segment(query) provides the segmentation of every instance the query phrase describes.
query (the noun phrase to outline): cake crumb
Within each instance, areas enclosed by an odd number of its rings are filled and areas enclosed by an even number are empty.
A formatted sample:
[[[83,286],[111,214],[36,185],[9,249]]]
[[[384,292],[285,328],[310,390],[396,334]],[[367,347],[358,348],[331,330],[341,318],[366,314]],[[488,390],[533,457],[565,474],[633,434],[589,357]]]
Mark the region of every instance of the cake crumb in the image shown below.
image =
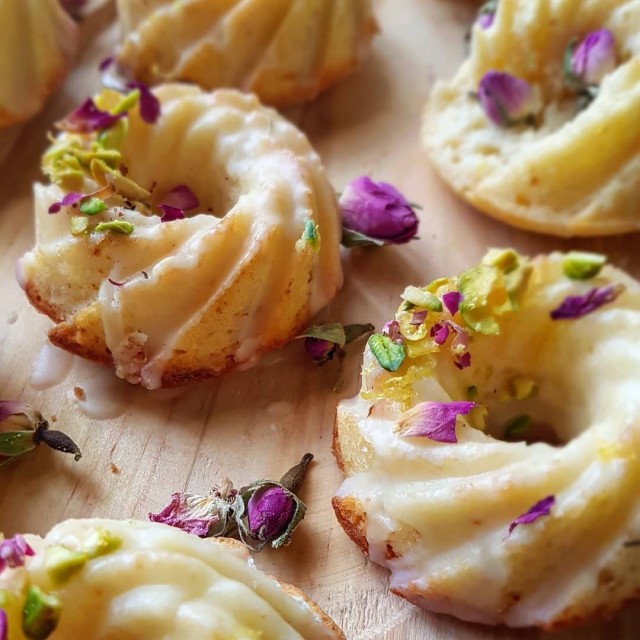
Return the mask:
[[[74,396],[75,396],[77,400],[82,401],[86,400],[86,394],[83,388],[81,387],[75,386],[73,389]]]
[[[119,474],[120,472],[120,471],[116,464],[112,462],[111,461],[110,466],[111,473],[115,474]]]

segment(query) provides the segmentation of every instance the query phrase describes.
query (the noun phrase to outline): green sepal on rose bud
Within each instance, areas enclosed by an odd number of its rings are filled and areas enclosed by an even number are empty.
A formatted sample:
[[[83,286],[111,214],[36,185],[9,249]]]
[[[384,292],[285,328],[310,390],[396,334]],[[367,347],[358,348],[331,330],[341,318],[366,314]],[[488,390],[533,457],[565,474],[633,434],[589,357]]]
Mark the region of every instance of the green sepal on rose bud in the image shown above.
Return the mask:
[[[0,467],[21,456],[32,451],[42,443],[60,452],[72,454],[77,462],[82,456],[80,450],[73,440],[68,436],[60,431],[50,430],[48,422],[38,410],[26,403],[15,401],[0,401]]]

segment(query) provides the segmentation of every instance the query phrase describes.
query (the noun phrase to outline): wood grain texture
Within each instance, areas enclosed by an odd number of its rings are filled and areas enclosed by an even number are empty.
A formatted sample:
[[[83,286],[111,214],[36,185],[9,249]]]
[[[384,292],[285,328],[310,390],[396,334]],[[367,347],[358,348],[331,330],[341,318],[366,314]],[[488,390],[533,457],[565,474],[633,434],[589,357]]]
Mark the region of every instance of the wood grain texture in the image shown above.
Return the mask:
[[[21,398],[38,406],[78,441],[85,455],[79,464],[42,448],[23,461],[0,470],[0,530],[44,532],[61,519],[83,516],[140,517],[163,506],[173,491],[207,492],[216,481],[227,475],[238,484],[261,477],[276,478],[308,450],[316,455],[302,494],[310,509],[288,550],[258,555],[257,564],[271,573],[306,590],[343,627],[349,640],[479,640],[546,637],[539,632],[484,628],[420,611],[385,590],[386,573],[366,561],[336,524],[329,499],[342,479],[329,450],[336,402],[355,393],[359,387],[357,347],[348,360],[341,393],[331,392],[338,371],[331,365],[318,370],[305,359],[298,344],[292,344],[252,370],[175,392],[148,392],[111,380],[101,393],[126,400],[126,412],[111,420],[97,421],[86,418],[72,402],[73,386],[86,386],[91,370],[77,363],[63,383],[40,392],[30,385],[31,366],[42,346],[50,323],[29,307],[13,276],[14,261],[31,246],[33,236],[31,183],[39,178],[39,160],[50,124],[99,86],[96,63],[109,53],[116,37],[112,8],[107,7],[83,23],[83,51],[75,71],[41,115],[24,127],[1,173],[0,236],[0,398]],[[404,247],[345,252],[346,285],[336,300],[321,315],[321,319],[381,324],[394,311],[402,287],[461,270],[476,261],[488,246],[511,245],[527,253],[577,247],[606,252],[615,263],[640,277],[636,236],[573,242],[519,232],[482,216],[459,201],[436,177],[421,149],[419,139],[421,111],[435,77],[451,75],[464,55],[463,36],[477,3],[442,0],[376,0],[376,9],[382,29],[371,57],[361,70],[308,106],[287,113],[306,131],[322,156],[338,191],[351,179],[365,173],[397,185],[410,199],[423,205],[420,240]],[[640,636],[640,611],[635,605],[611,622],[553,636],[560,640],[631,639]]]

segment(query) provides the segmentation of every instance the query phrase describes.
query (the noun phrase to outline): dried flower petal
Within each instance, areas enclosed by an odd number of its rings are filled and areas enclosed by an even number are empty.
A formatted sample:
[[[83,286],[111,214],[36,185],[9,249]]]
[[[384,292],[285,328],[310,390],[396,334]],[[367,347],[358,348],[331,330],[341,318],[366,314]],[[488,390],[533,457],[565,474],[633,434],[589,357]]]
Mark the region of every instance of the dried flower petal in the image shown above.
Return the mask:
[[[180,209],[184,212],[197,208],[200,204],[198,198],[188,186],[183,184],[175,187],[161,198],[162,205],[168,206]]]
[[[13,568],[23,566],[25,562],[25,558],[36,554],[21,534],[17,534],[14,538],[11,538],[0,541],[0,574],[6,568]]]
[[[139,82],[129,82],[126,86],[127,89],[137,89],[140,93],[139,105],[140,115],[143,121],[149,124],[153,124],[157,121],[161,114],[161,106],[158,99],[146,84]]]
[[[183,210],[166,204],[161,204],[157,206],[164,212],[161,218],[162,223],[170,222],[182,219],[184,219],[185,215]]]
[[[507,73],[495,71],[489,71],[481,79],[478,90],[478,98],[487,117],[495,124],[501,127],[511,126],[530,120],[537,110],[537,97],[532,87],[525,81]]]
[[[442,301],[449,313],[453,316],[458,312],[459,306],[462,299],[462,294],[458,291],[452,291],[446,293],[442,295]]]
[[[585,85],[599,85],[606,75],[612,72],[616,67],[615,37],[608,29],[600,29],[587,34],[576,47],[574,42],[570,43],[570,67],[569,72],[573,80]]]
[[[554,495],[549,495],[535,504],[526,512],[510,523],[508,531],[507,538],[511,535],[512,531],[519,525],[532,523],[539,518],[550,514],[551,509],[555,504],[556,500]]]
[[[584,295],[572,296],[566,297],[560,306],[550,312],[550,315],[553,320],[568,319],[576,319],[584,316],[596,310],[600,307],[608,303],[615,301],[625,288],[622,284],[610,285],[599,288],[593,288]]]
[[[457,368],[461,370],[467,368],[471,366],[471,355],[468,351],[464,353],[456,356],[454,364]]]
[[[443,324],[437,323],[433,325],[430,331],[430,335],[434,340],[435,343],[440,346],[446,343],[449,334],[449,327],[447,323]]]
[[[416,235],[419,223],[418,219],[411,205],[404,196],[392,186],[383,182],[376,183],[365,175],[353,181],[348,185],[340,196],[339,202],[342,212],[344,230],[356,232],[369,238],[391,244],[400,244],[408,242]]]
[[[428,314],[428,310],[421,310],[423,311],[412,312],[412,318],[410,324],[414,326],[418,326],[424,323],[426,319]]]
[[[456,429],[457,417],[461,415],[466,415],[477,405],[473,402],[463,401],[445,403],[433,402],[424,402],[417,405],[405,413],[396,423],[395,430],[404,437],[426,437],[439,443],[457,443]]]
[[[111,56],[104,58],[99,64],[98,68],[100,72],[103,72],[107,70],[115,62],[115,58],[114,56]]]
[[[382,335],[390,338],[394,343],[399,344],[403,344],[403,339],[401,331],[399,321],[394,320],[384,323],[382,330]]]
[[[49,214],[54,214],[59,212],[62,207],[72,206],[81,200],[86,197],[86,195],[78,192],[70,192],[65,195],[61,201],[53,203],[49,208],[48,211]]]
[[[65,131],[75,133],[88,133],[98,131],[109,128],[126,115],[126,112],[114,114],[99,110],[92,98],[89,98],[55,126]]]
[[[191,493],[173,493],[169,504],[157,514],[149,513],[148,516],[151,521],[166,524],[200,537],[224,535],[231,523],[232,513],[232,504],[236,497],[237,492],[229,481],[225,480],[222,486],[215,489],[210,496],[201,496]]]

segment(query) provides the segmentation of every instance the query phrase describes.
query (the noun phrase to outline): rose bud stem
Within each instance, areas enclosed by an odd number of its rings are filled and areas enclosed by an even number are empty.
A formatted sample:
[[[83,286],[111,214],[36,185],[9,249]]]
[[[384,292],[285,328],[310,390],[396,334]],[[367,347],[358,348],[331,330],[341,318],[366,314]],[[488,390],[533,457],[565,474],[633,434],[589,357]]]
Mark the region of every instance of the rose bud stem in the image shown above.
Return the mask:
[[[297,493],[304,481],[308,465],[313,460],[314,456],[310,453],[306,453],[302,458],[300,462],[285,473],[280,480],[280,484],[293,493]]]

